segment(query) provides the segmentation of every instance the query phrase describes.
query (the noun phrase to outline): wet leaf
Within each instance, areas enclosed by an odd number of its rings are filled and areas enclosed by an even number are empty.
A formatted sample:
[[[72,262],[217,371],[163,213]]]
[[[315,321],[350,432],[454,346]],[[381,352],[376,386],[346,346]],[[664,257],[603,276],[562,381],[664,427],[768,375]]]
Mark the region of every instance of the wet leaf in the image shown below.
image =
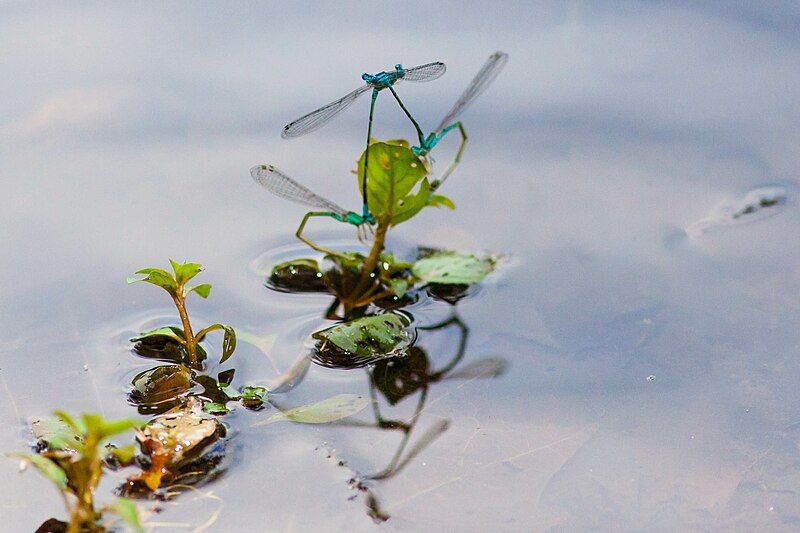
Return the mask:
[[[187,391],[192,387],[193,382],[190,370],[182,365],[162,365],[136,375],[132,381],[133,389],[131,393],[131,398],[138,403],[155,404],[178,397]]]
[[[396,278],[392,278],[390,283],[396,297],[403,298],[408,290],[409,285],[408,280]]]
[[[184,344],[184,337],[182,329],[174,326],[167,326],[148,331],[130,339],[131,342],[153,341],[166,338],[171,339],[181,344]]]
[[[328,288],[323,279],[322,273],[316,260],[308,258],[298,258],[277,265],[273,268],[267,284],[271,289],[287,292],[328,292]]]
[[[41,417],[43,418],[34,419],[29,422],[29,426],[37,442],[49,449],[54,449],[61,450],[68,449],[72,450],[80,439],[80,435],[61,419],[57,417]]]
[[[413,274],[424,283],[453,284],[469,285],[480,282],[494,269],[495,261],[492,257],[480,257],[470,254],[466,255],[453,252],[440,252],[421,259],[416,262],[412,269]]]
[[[264,402],[264,398],[267,393],[267,388],[262,386],[246,386],[242,388],[240,398],[241,403],[248,409],[258,409],[262,407]]]
[[[43,475],[49,479],[61,490],[65,490],[67,486],[67,475],[56,463],[44,457],[37,454],[13,454],[13,456],[19,457],[27,464],[31,464]]]
[[[222,415],[226,414],[230,411],[225,404],[213,402],[208,402],[203,405],[203,411],[210,414],[217,415]]]
[[[116,447],[111,447],[109,451],[109,455],[112,455],[122,465],[126,465],[130,464],[133,460],[135,456],[136,452],[136,447],[133,445],[129,445],[118,448]]]
[[[131,529],[137,533],[144,532],[144,529],[140,521],[137,506],[132,500],[120,497],[112,504],[108,506],[108,510],[118,515]]]
[[[325,350],[325,344],[328,343],[345,352],[358,355],[362,357],[373,357],[391,353],[406,347],[412,341],[412,336],[407,329],[410,325],[410,320],[404,315],[393,313],[388,313],[380,315],[364,317],[347,322],[316,332],[312,336],[315,340],[323,341],[318,350]]]
[[[252,426],[259,426],[282,421],[289,421],[306,424],[321,424],[333,422],[350,416],[359,412],[369,405],[369,401],[359,395],[351,394],[341,394],[322,401],[307,405],[277,412],[263,421],[258,422]]]

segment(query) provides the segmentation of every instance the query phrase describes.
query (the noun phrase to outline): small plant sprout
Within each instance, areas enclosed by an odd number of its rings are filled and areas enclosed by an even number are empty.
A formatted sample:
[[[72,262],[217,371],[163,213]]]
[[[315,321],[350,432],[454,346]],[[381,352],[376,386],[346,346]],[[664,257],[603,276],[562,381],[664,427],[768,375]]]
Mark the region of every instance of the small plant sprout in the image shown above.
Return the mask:
[[[109,444],[108,440],[112,437],[129,431],[141,425],[139,421],[128,419],[108,421],[95,414],[83,414],[78,418],[61,411],[55,411],[55,417],[36,421],[32,425],[32,429],[38,440],[37,447],[39,453],[15,454],[23,461],[22,466],[33,465],[37,470],[54,483],[60,492],[69,516],[66,532],[70,533],[107,531],[102,521],[104,512],[116,514],[135,531],[143,531],[135,504],[128,499],[118,498],[114,503],[95,509],[95,492],[104,473],[104,469],[109,462],[129,464],[135,452],[133,444],[119,449]]]
[[[147,282],[163,288],[171,297],[178,311],[182,326],[181,328],[172,326],[160,328],[145,333],[130,340],[137,342],[152,338],[165,337],[173,340],[182,346],[185,351],[185,364],[194,369],[200,369],[205,353],[197,344],[203,341],[208,333],[218,330],[224,331],[224,335],[220,363],[223,363],[233,355],[236,345],[236,337],[234,329],[228,325],[220,323],[216,323],[206,327],[195,333],[192,328],[186,306],[186,297],[191,293],[195,293],[203,298],[207,298],[211,290],[211,284],[186,285],[202,270],[201,265],[196,263],[178,263],[170,259],[170,263],[174,274],[160,268],[147,268],[139,270],[135,273],[144,277],[133,277],[128,279],[128,283]]]

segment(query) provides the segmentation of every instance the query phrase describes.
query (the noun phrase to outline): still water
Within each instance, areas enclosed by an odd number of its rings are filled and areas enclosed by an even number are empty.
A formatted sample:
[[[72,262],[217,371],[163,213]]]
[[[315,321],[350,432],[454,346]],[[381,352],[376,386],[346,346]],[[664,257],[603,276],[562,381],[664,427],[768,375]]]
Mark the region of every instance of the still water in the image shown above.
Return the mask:
[[[263,287],[265,272],[278,261],[308,253],[292,238],[303,209],[271,197],[249,179],[252,164],[273,163],[334,201],[354,209],[360,200],[352,171],[365,136],[366,98],[321,131],[291,142],[279,138],[284,123],[359,86],[361,72],[443,60],[449,72],[436,82],[398,87],[425,130],[434,127],[488,55],[499,48],[511,54],[509,64],[493,86],[463,117],[471,139],[462,164],[443,189],[459,206],[455,212],[430,209],[396,230],[388,247],[403,252],[420,245],[503,254],[501,265],[476,292],[454,306],[425,297],[408,309],[420,324],[444,324],[419,336],[415,358],[430,371],[451,370],[392,403],[377,392],[381,416],[414,424],[399,471],[390,469],[404,433],[378,428],[371,408],[336,426],[252,425],[268,413],[235,412],[224,419],[232,427],[227,470],[219,479],[168,503],[140,507],[153,531],[311,530],[688,530],[794,530],[800,526],[800,259],[797,175],[800,134],[800,13],[791,4],[769,3],[757,8],[674,5],[511,4],[478,10],[460,4],[381,6],[357,4],[231,7],[213,4],[150,6],[3,3],[0,7],[0,172],[4,196],[0,219],[0,310],[0,450],[19,451],[31,441],[24,421],[57,408],[121,417],[135,414],[125,397],[127,382],[149,362],[131,355],[129,337],[173,317],[169,302],[153,287],[125,285],[126,276],[144,266],[164,266],[168,257],[203,262],[213,296],[190,307],[196,322],[226,321],[261,338],[260,348],[243,342],[232,360],[237,384],[271,381],[302,355],[308,334],[324,325],[329,296],[279,294]],[[16,474],[16,462],[8,459],[0,489],[0,519],[5,531],[31,531],[48,517],[64,515],[55,490],[34,473]],[[366,370],[336,370],[312,365],[304,381],[280,399],[281,406],[299,405],[342,393],[371,394]],[[412,136],[401,111],[379,99],[377,137]],[[309,229],[324,243],[355,243],[351,228],[322,222]],[[389,519],[378,526],[368,512],[372,500]],[[350,479],[384,473],[361,488]],[[99,491],[101,501],[119,481],[111,479]]]

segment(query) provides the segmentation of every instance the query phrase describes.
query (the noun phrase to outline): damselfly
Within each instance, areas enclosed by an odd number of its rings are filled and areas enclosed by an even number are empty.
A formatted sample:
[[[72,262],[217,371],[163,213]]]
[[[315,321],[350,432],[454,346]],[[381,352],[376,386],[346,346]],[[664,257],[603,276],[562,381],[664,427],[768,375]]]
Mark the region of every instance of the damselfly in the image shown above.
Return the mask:
[[[436,130],[425,137],[420,135],[420,145],[411,148],[414,153],[419,156],[426,156],[447,133],[456,128],[460,131],[462,139],[454,160],[442,176],[431,183],[431,192],[435,191],[448,178],[460,161],[467,139],[466,133],[460,121],[453,123],[454,119],[458,116],[484,91],[500,72],[508,60],[508,54],[498,51],[491,55],[477,74],[450,110],[442,120]]]
[[[351,224],[357,227],[359,232],[359,239],[363,241],[366,237],[366,233],[374,223],[374,219],[371,214],[361,215],[354,212],[345,210],[335,203],[316,194],[271,165],[258,165],[251,168],[250,172],[253,179],[262,186],[276,195],[297,203],[324,210],[307,212],[296,232],[297,237],[314,249],[326,254],[337,255],[342,254],[318,245],[302,234],[309,217],[329,217],[341,222]]]
[[[370,215],[367,204],[367,170],[369,159],[368,157],[375,103],[380,90],[389,89],[401,108],[411,121],[416,129],[421,143],[425,140],[423,133],[417,122],[411,115],[397,94],[393,85],[402,80],[413,82],[424,82],[436,79],[444,74],[446,67],[444,63],[434,62],[406,69],[399,64],[395,65],[395,71],[384,71],[374,74],[362,73],[362,79],[367,83],[341,98],[303,116],[285,126],[282,132],[282,138],[292,138],[300,136],[315,130],[321,127],[349,106],[363,94],[372,88],[372,93],[367,134],[367,140],[362,191],[362,217],[366,218]]]

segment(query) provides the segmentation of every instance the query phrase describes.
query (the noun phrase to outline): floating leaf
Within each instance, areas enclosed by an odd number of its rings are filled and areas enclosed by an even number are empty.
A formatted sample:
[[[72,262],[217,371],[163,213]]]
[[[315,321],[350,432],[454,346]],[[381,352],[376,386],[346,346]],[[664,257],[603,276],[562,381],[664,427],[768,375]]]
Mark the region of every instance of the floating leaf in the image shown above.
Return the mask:
[[[134,389],[131,393],[131,398],[138,403],[155,404],[176,398],[191,388],[193,384],[191,373],[188,368],[182,365],[162,365],[138,374],[133,378],[132,383]]]
[[[267,388],[262,386],[246,386],[242,388],[240,398],[241,403],[248,409],[260,409],[263,405],[264,401],[264,397],[267,393]]]
[[[136,447],[133,445],[129,445],[118,448],[118,447],[109,445],[109,455],[113,456],[121,465],[126,465],[130,464],[133,460],[136,454]]]
[[[369,401],[359,395],[351,394],[340,394],[322,401],[307,405],[277,412],[266,419],[252,426],[259,426],[282,421],[289,421],[307,424],[321,424],[333,422],[350,416],[359,412],[369,405]]]
[[[340,324],[331,327],[314,333],[312,337],[324,343],[317,349],[324,351],[328,342],[342,351],[364,357],[373,357],[391,353],[406,347],[412,340],[412,335],[407,329],[410,325],[410,320],[404,315],[396,313],[388,313],[380,315],[364,317]]]
[[[285,292],[329,292],[324,280],[318,264],[316,260],[308,258],[298,258],[274,266],[270,275],[267,285],[272,289]]]
[[[182,345],[185,341],[182,329],[174,326],[168,326],[155,329],[142,333],[139,335],[130,339],[131,342],[137,342],[155,340],[166,338],[174,340]]]
[[[203,405],[203,411],[210,414],[218,415],[222,415],[226,414],[230,411],[225,404],[214,402],[208,402]]]
[[[49,449],[62,450],[72,450],[82,437],[59,417],[41,417],[43,418],[34,419],[29,422],[30,429],[38,443],[43,444]]]
[[[492,257],[480,257],[471,254],[465,255],[452,252],[439,252],[420,259],[414,265],[411,272],[424,283],[453,284],[460,284],[467,285],[480,282],[494,269],[495,261]]]

